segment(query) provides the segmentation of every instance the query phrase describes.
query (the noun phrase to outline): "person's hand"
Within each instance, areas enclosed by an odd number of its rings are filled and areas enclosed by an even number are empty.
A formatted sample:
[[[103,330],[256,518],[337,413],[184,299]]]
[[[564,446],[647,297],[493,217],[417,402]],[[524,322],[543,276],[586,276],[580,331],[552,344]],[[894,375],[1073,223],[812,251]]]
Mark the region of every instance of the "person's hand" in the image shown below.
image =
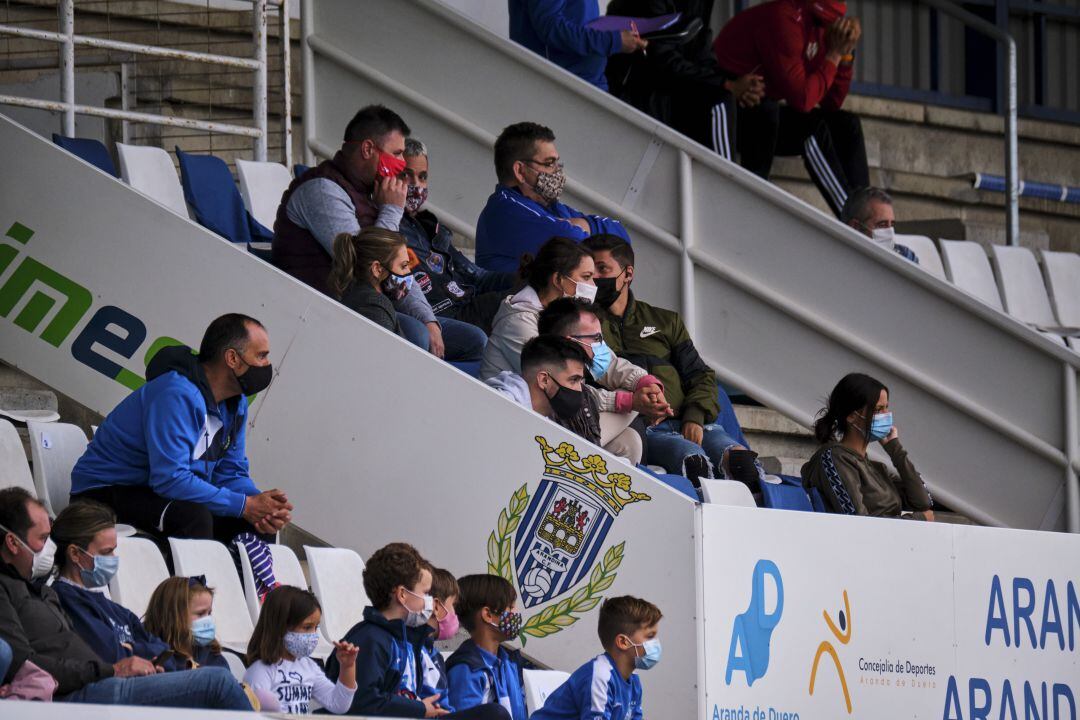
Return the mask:
[[[445,348],[440,325],[437,321],[426,324],[429,331],[429,352],[440,359],[445,356]]]
[[[397,177],[384,177],[376,179],[375,188],[373,194],[373,200],[376,205],[380,207],[384,205],[392,205],[404,208],[407,193],[408,185],[404,179]]]
[[[886,436],[880,440],[880,444],[883,446],[893,440],[898,438],[898,431],[896,426],[894,425]]]
[[[646,48],[649,42],[641,37],[636,30],[623,30],[621,33],[621,53],[633,53]]]
[[[273,489],[246,498],[242,513],[242,517],[261,532],[265,532],[264,528],[268,525],[274,526],[278,529],[288,523],[291,518],[290,512],[293,508],[281,490]]]
[[[655,384],[639,388],[633,394],[632,409],[649,418],[658,418],[662,419],[673,414],[673,410],[668,403],[660,386]]]
[[[135,656],[131,656],[123,659],[113,665],[114,675],[119,678],[138,677],[153,675],[159,672],[151,662],[143,658]]]
[[[732,93],[740,107],[753,107],[759,104],[764,96],[765,88],[763,76],[753,73],[749,73],[734,80],[728,81],[727,88]]]
[[[923,511],[923,516],[925,521],[930,522],[935,522],[935,517],[934,513],[932,509],[927,510]]]
[[[585,218],[576,217],[574,218],[563,218],[562,221],[580,229],[585,232],[591,234],[591,229],[589,223]]]
[[[701,445],[703,438],[704,431],[702,426],[700,424],[692,422],[684,422],[682,426],[682,434],[685,439],[696,444]]]
[[[436,694],[422,699],[422,701],[425,707],[425,718],[441,717],[450,713],[438,705],[438,701],[442,695]]]
[[[846,36],[850,44],[845,55],[852,53],[856,47],[861,36],[861,23],[858,18],[852,17],[846,19]]]
[[[827,59],[835,64],[839,64],[843,56],[846,54],[845,49],[848,41],[845,29],[845,20],[841,18],[835,21],[826,28],[825,33],[825,44],[827,51]]]
[[[351,643],[342,641],[333,643],[336,646],[335,655],[341,667],[345,668],[354,667],[358,653],[358,647]]]

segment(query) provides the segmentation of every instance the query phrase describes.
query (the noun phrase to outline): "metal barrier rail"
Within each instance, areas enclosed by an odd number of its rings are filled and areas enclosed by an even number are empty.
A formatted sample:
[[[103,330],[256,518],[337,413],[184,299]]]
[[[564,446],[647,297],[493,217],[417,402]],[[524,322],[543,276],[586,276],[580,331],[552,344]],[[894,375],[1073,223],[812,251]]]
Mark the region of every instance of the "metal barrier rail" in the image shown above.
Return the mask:
[[[283,69],[282,98],[283,147],[282,160],[289,168],[292,163],[291,136],[290,27],[289,0],[252,0],[254,58],[249,58],[176,49],[74,34],[74,0],[58,0],[59,30],[54,32],[0,24],[0,35],[26,38],[60,44],[60,99],[53,101],[10,95],[0,95],[0,104],[63,112],[63,135],[75,137],[75,118],[77,114],[124,120],[124,140],[128,137],[127,122],[138,122],[250,137],[254,139],[253,157],[258,161],[267,161],[267,49],[268,1],[279,6],[281,56]],[[196,120],[127,110],[127,63],[121,63],[122,109],[76,104],[75,99],[75,46],[92,47],[160,58],[182,60],[253,71],[254,96],[252,113],[253,127],[210,121]]]

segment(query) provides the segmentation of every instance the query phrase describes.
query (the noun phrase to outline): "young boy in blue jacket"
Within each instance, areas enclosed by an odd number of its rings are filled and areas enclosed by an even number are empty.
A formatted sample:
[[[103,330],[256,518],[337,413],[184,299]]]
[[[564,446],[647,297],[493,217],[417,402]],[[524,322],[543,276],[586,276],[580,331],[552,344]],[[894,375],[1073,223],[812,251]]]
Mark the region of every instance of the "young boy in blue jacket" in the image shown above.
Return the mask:
[[[514,720],[527,720],[528,716],[524,698],[522,672],[525,662],[517,651],[508,651],[499,643],[517,638],[521,625],[521,614],[515,610],[517,594],[509,582],[497,575],[479,574],[462,577],[457,581],[461,593],[457,605],[459,619],[471,635],[447,661],[451,702],[461,711],[479,707],[503,707]]]
[[[661,646],[658,637],[658,625],[662,615],[657,607],[647,601],[629,596],[608,599],[601,607],[598,628],[598,633],[605,652],[578,668],[569,679],[549,696],[541,709],[533,713],[532,720],[578,720],[585,717],[594,720],[640,720],[643,716],[641,683],[634,670],[648,670],[661,660]]]

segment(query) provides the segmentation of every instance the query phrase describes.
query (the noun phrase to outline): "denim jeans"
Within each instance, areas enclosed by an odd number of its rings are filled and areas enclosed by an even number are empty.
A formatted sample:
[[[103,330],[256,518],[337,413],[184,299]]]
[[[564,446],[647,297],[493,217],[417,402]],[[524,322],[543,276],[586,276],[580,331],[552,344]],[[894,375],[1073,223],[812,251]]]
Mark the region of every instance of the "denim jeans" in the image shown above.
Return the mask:
[[[0,637],[0,684],[3,684],[4,678],[7,674],[13,660],[13,654],[11,646]]]
[[[445,352],[445,360],[463,362],[480,360],[487,341],[487,336],[482,329],[474,325],[446,317],[437,317],[442,330]],[[427,327],[415,318],[399,313],[398,318],[404,337],[411,342],[425,350],[429,348],[430,339]]]
[[[663,466],[670,474],[685,475],[683,463],[686,458],[693,455],[706,455],[714,469],[714,477],[723,478],[725,473],[721,463],[725,451],[740,444],[718,424],[703,425],[703,437],[701,446],[686,439],[681,435],[682,421],[671,419],[648,428],[646,432],[646,455],[649,463]]]
[[[56,699],[63,702],[98,704],[173,707],[251,711],[252,707],[240,685],[229,670],[216,667],[204,667],[193,670],[179,671],[141,677],[119,678],[113,677],[86,685],[82,689]]]

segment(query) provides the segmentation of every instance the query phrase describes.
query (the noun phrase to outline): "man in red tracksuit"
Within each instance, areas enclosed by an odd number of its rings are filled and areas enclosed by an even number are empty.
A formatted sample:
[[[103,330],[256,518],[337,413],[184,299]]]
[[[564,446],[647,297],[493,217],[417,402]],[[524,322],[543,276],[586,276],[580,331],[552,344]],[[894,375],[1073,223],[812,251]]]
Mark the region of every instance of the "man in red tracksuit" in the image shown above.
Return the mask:
[[[774,156],[801,155],[810,176],[835,214],[839,216],[849,193],[870,184],[861,123],[856,115],[840,109],[848,93],[853,73],[854,50],[862,30],[857,18],[845,18],[846,3],[839,0],[773,0],[738,13],[723,27],[713,46],[719,67],[732,78],[752,73],[763,75],[766,98],[759,106],[739,108],[737,147],[744,167],[767,180]]]

